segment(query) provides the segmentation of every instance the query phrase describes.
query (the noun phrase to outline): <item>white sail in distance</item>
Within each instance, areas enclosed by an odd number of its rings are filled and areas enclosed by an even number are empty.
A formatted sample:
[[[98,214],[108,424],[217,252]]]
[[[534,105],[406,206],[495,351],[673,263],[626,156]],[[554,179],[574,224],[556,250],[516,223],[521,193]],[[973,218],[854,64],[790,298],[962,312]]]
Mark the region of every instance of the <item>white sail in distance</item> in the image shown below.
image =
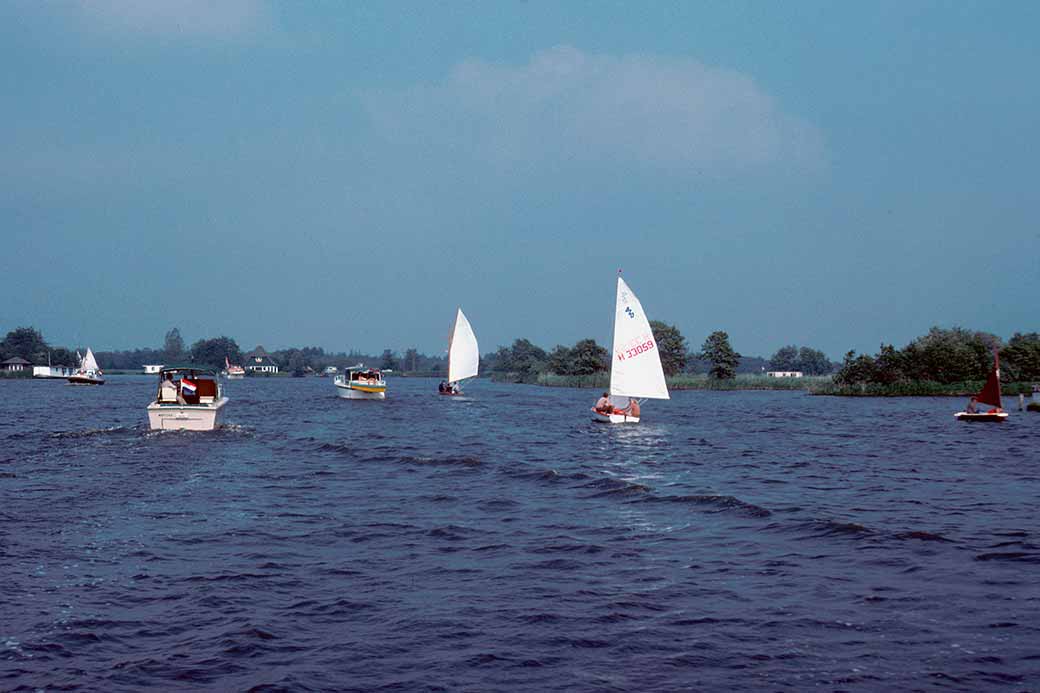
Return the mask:
[[[617,283],[617,289],[610,388],[610,395],[634,398],[670,399],[666,384],[658,347],[647,318],[638,299],[619,275]]]
[[[468,378],[477,376],[479,365],[479,349],[476,337],[468,320],[459,307],[449,339],[449,353],[448,382],[456,382]]]
[[[81,364],[81,368],[86,371],[96,371],[100,369],[90,348],[88,348],[85,355],[82,360]]]

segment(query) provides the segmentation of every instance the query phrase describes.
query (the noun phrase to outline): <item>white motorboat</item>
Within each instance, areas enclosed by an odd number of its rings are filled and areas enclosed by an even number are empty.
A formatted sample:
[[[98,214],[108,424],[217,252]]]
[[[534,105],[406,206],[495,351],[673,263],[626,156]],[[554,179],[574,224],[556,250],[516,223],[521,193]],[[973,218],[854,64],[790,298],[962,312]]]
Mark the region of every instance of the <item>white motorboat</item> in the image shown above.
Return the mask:
[[[618,274],[609,396],[610,405],[603,409],[592,408],[593,421],[607,423],[638,423],[640,419],[638,407],[630,407],[629,399],[670,399],[656,342],[645,313],[638,299],[622,278],[619,270]]]
[[[159,374],[159,383],[156,398],[147,408],[151,430],[182,430],[207,431],[216,428],[228,398],[223,395],[215,372],[205,368],[189,366],[177,367],[163,367]]]
[[[366,368],[361,364],[352,368],[348,368],[346,373],[335,376],[334,382],[338,396],[347,399],[386,399],[386,383],[380,371],[376,369]]]
[[[246,373],[244,368],[240,365],[230,364],[229,358],[226,355],[225,360],[226,365],[225,374],[227,379],[243,379]]]
[[[443,395],[462,395],[460,382],[468,378],[477,377],[479,368],[479,348],[472,326],[462,311],[459,307],[449,336],[448,357],[448,377],[447,382],[443,382],[439,388],[439,393]]]
[[[67,379],[70,384],[85,385],[103,385],[105,381],[103,374],[90,348],[88,348],[85,356],[81,359],[79,368],[71,375]]]

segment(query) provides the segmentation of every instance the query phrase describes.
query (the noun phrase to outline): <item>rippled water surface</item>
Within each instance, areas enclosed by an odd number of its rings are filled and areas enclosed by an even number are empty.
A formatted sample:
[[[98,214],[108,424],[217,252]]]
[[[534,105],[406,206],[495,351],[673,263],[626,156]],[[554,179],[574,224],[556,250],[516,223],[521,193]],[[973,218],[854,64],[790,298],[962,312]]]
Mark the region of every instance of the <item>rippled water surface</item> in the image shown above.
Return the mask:
[[[82,687],[93,690],[509,690],[1033,690],[1040,686],[1040,414],[1014,413],[1005,425],[959,424],[951,416],[962,402],[948,399],[853,400],[779,392],[677,392],[670,402],[647,402],[642,425],[609,427],[588,420],[595,392],[475,383],[460,400],[436,396],[436,380],[395,379],[386,402],[338,400],[326,379],[257,379],[229,383],[225,427],[213,433],[150,433],[144,409],[153,391],[153,379],[126,376],[95,389],[56,382],[0,381],[0,579],[0,690]]]

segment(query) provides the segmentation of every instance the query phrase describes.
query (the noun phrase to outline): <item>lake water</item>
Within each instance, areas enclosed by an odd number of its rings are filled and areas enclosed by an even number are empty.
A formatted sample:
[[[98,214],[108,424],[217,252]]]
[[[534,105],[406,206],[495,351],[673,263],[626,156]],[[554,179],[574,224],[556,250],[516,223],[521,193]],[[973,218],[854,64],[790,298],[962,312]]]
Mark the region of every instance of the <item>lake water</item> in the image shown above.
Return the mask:
[[[952,419],[963,400],[921,398],[886,400],[821,398],[788,392],[676,392],[670,402],[647,402],[639,426],[607,426],[589,421],[595,392],[475,383],[460,400],[436,396],[436,380],[393,378],[386,402],[338,400],[328,379],[255,379],[229,382],[225,428],[212,433],[150,433],[144,408],[153,393],[153,378],[126,376],[92,389],[38,381],[0,381],[0,689],[183,690],[373,690],[567,691],[1040,689],[1040,414],[1014,412],[1004,425],[962,424]]]

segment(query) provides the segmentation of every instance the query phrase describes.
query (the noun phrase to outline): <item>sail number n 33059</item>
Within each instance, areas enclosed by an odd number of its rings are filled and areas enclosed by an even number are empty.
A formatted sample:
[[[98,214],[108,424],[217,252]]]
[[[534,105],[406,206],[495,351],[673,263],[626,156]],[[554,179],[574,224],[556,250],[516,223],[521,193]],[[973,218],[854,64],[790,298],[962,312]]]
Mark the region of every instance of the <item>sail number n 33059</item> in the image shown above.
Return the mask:
[[[625,349],[623,353],[618,351],[617,355],[620,362],[651,350],[655,348],[654,340],[647,340],[647,341],[637,345],[633,348]]]

